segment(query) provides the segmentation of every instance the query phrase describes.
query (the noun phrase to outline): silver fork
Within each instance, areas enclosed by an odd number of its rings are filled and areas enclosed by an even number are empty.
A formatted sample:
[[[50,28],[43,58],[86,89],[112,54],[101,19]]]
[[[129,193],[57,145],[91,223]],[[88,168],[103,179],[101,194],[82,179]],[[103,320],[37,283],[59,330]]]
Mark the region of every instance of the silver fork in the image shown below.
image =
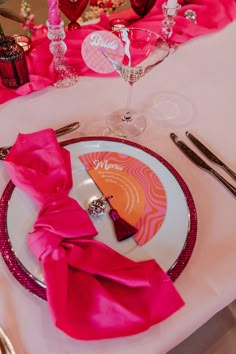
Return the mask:
[[[8,337],[1,327],[0,328],[0,353],[3,354],[16,354],[16,353]]]
[[[55,130],[55,134],[57,137],[70,133],[75,130],[79,128],[80,124],[79,122],[74,122],[72,123]],[[6,156],[10,150],[11,148],[11,146],[2,146],[4,147],[0,147],[0,160],[3,160]]]

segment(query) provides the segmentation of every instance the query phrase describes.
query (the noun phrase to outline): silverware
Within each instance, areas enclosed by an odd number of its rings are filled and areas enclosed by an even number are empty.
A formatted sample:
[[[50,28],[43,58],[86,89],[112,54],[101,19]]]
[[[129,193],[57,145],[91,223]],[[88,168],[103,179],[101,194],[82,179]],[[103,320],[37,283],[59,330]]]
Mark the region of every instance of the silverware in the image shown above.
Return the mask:
[[[65,126],[55,130],[55,135],[58,137],[72,132],[79,128],[80,124],[79,122],[74,122]]]
[[[70,133],[79,128],[80,124],[79,122],[74,122],[72,123],[55,130],[54,132],[55,132],[56,137],[59,137],[66,134]],[[11,146],[3,146],[5,147],[0,147],[0,160],[3,160],[6,156],[10,150],[11,148]]]
[[[223,168],[235,181],[236,179],[236,173],[231,169],[213,153],[194,136],[189,132],[187,130],[186,134],[187,136],[198,149],[211,161],[216,164]]]
[[[1,327],[0,328],[0,353],[3,354],[16,354],[16,353],[8,337]]]
[[[171,138],[174,142],[180,149],[191,161],[204,170],[208,172],[219,180],[235,197],[236,195],[236,188],[232,185],[226,180],[217,172],[212,168],[199,156],[190,148],[182,141],[180,140],[176,134],[172,133],[170,135]]]
[[[7,354],[6,348],[4,343],[1,337],[0,338],[0,354]]]

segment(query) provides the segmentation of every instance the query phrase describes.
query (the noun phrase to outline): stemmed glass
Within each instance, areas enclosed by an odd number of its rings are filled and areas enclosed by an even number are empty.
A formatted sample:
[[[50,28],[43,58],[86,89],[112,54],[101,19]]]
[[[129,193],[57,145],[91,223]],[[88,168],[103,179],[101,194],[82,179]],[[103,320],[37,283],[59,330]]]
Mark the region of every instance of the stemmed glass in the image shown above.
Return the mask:
[[[70,30],[76,30],[80,28],[80,25],[77,21],[84,11],[89,1],[90,0],[59,0],[59,5],[60,9],[64,14],[70,21],[68,28]]]
[[[123,55],[117,54],[108,54],[104,49],[103,54],[112,65],[117,72],[130,86],[130,93],[127,98],[126,108],[111,113],[107,121],[108,128],[116,135],[124,137],[133,137],[138,135],[143,132],[146,126],[146,119],[143,113],[134,111],[130,109],[130,104],[133,84],[136,82],[154,67],[165,59],[169,52],[169,45],[161,36],[156,33],[146,29],[138,28],[129,28],[125,27],[114,31],[113,32],[120,40],[124,48]]]
[[[143,17],[148,14],[154,5],[155,4],[155,0],[130,0],[130,4],[132,8],[135,12],[135,13],[141,17]]]

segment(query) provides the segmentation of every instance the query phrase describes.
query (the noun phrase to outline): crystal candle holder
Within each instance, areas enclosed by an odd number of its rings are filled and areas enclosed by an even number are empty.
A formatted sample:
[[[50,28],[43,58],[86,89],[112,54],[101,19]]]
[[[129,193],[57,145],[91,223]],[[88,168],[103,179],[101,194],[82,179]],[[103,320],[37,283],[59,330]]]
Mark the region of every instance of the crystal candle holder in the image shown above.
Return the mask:
[[[167,2],[165,2],[164,4],[163,2],[162,8],[164,16],[164,20],[162,22],[163,26],[162,31],[162,35],[166,41],[170,42],[170,39],[173,33],[173,26],[175,25],[175,21],[174,19],[176,16],[181,7],[181,5],[177,3],[176,6],[176,7],[171,8],[167,6]]]
[[[67,50],[66,42],[65,44],[64,40],[65,38],[64,21],[61,21],[60,24],[52,24],[48,21],[46,22],[48,29],[48,38],[51,40],[49,48],[53,56],[53,60],[56,79],[52,86],[60,88],[68,87],[73,85],[78,81],[78,76],[74,68],[66,64],[65,59],[65,54]]]

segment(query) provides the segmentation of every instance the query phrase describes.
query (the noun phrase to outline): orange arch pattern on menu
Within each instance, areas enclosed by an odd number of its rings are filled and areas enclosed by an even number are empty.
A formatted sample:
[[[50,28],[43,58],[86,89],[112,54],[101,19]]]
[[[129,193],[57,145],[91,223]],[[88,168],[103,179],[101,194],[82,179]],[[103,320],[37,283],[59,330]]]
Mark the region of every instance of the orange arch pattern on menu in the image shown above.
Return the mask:
[[[92,152],[79,157],[81,161],[92,178],[104,195],[113,195],[113,199],[110,201],[113,207],[118,210],[120,216],[136,227],[138,231],[134,237],[136,241],[140,246],[146,243],[157,234],[165,218],[167,207],[167,202],[166,193],[160,180],[154,171],[143,162],[133,157],[123,154],[115,152]]]

